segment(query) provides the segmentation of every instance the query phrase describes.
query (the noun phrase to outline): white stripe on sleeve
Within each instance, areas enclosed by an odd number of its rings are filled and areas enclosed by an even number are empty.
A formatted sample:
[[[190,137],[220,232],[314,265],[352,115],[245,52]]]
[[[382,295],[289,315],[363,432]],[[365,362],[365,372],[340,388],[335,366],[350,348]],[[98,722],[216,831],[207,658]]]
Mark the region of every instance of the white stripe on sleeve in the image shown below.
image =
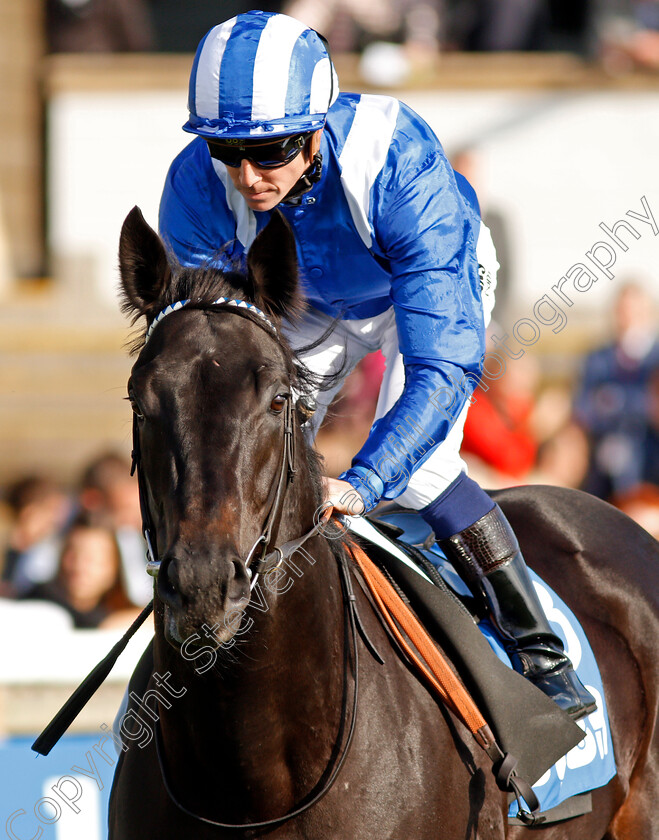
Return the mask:
[[[497,282],[497,273],[500,266],[497,259],[495,248],[490,231],[485,224],[481,221],[479,234],[476,249],[476,255],[479,265],[479,272],[481,284],[481,295],[484,313],[485,327],[489,325],[493,308],[495,304],[495,293]]]
[[[395,129],[399,110],[399,101],[393,98],[380,95],[362,95],[356,109],[355,117],[339,159],[341,170],[341,180],[353,220],[364,243],[370,248],[372,243],[373,231],[369,220],[370,202],[370,191],[385,163]]]

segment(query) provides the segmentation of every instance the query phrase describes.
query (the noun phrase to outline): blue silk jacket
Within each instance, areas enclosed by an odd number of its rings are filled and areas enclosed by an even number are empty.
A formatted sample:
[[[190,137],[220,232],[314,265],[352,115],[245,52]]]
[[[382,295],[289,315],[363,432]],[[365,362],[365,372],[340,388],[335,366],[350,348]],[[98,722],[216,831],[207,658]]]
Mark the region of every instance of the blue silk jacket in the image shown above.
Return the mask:
[[[475,192],[463,177],[453,172],[433,131],[415,112],[397,100],[386,96],[341,94],[329,112],[322,140],[323,173],[319,182],[295,205],[278,205],[295,233],[304,294],[311,305],[328,315],[362,320],[394,308],[400,347],[406,367],[405,391],[389,412],[373,424],[369,437],[343,477],[359,490],[369,510],[382,498],[393,499],[405,490],[410,475],[444,439],[478,379],[484,348],[484,323],[476,249],[480,218]],[[177,156],[168,172],[160,209],[160,233],[183,266],[195,266],[221,259],[242,260],[257,232],[266,225],[270,214],[251,211],[230,181],[224,165],[210,157],[205,141],[198,137]],[[450,410],[439,410],[450,401],[436,397],[451,392]]]

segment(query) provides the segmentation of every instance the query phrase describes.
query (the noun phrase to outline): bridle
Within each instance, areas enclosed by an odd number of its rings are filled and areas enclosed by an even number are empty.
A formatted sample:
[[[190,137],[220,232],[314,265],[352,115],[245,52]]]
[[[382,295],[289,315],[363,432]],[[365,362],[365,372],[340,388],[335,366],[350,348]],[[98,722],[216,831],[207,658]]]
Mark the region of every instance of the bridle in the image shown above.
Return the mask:
[[[192,819],[218,828],[244,831],[276,828],[308,811],[330,791],[348,755],[356,727],[359,688],[358,633],[373,656],[382,665],[384,661],[368,637],[359,616],[346,553],[338,550],[336,556],[341,584],[344,610],[344,659],[342,705],[339,731],[327,766],[319,779],[317,792],[312,789],[299,805],[280,817],[259,822],[236,824],[224,823],[201,816],[186,808],[175,795],[167,777],[158,717],[154,723],[156,754],[164,788],[175,806]],[[254,587],[258,575],[274,569],[312,537],[320,533],[332,512],[330,505],[307,533],[271,550],[276,539],[287,489],[295,474],[294,463],[292,408],[289,398],[285,418],[280,467],[272,501],[261,534],[246,559]],[[460,714],[479,744],[493,761],[499,789],[513,792],[520,807],[519,817],[527,826],[543,820],[535,814],[540,806],[531,786],[514,772],[517,762],[513,755],[503,753],[473,701],[462,687],[456,694],[465,707]],[[154,608],[152,600],[109,653],[89,674],[33,744],[32,749],[44,755],[48,753],[106,677],[132,637]],[[137,471],[145,537],[149,546],[149,562],[157,575],[160,561],[150,538],[154,531],[149,513],[140,462],[140,438],[136,414],[133,427],[134,443],[132,472]],[[235,307],[233,311],[250,310],[274,331],[273,338],[278,339],[276,331],[259,309],[244,302],[222,298],[212,304]],[[364,578],[373,578],[373,570],[365,574],[372,563],[362,549],[354,544],[348,547]],[[382,580],[369,581],[369,588],[379,602],[388,588],[396,604],[400,604],[394,590],[381,574]],[[405,627],[409,639],[424,632],[414,617],[399,614],[394,618]],[[353,673],[352,705],[348,727],[349,671],[351,664]],[[432,672],[446,685],[446,662]],[[190,302],[186,301],[173,305],[159,315],[157,321]],[[404,643],[400,650],[413,654],[410,659],[425,671],[423,664]],[[439,685],[438,695],[446,702],[446,691]],[[530,812],[523,811],[520,796],[530,807]],[[431,640],[426,637],[427,646],[436,652]],[[401,634],[395,622],[390,631]],[[449,683],[456,678],[448,668]],[[477,729],[470,723],[475,712]],[[448,707],[461,711],[454,702]],[[262,542],[263,547],[257,556],[256,550]],[[432,659],[423,654],[426,664]]]
[[[159,721],[155,722],[155,744],[162,781],[168,795],[177,808],[193,819],[219,828],[241,830],[255,830],[275,828],[306,812],[329,792],[346,760],[353,738],[356,724],[358,701],[358,632],[376,658],[382,660],[366,633],[358,613],[347,559],[341,551],[337,559],[342,588],[344,609],[344,671],[341,722],[336,742],[331,752],[330,764],[320,777],[327,779],[316,793],[310,792],[303,803],[280,817],[264,821],[239,824],[222,823],[199,815],[185,807],[176,796],[167,777]],[[316,519],[312,528],[300,537],[278,546],[274,545],[282,516],[286,493],[296,474],[292,397],[288,398],[285,408],[281,458],[271,503],[260,535],[244,561],[251,579],[250,589],[254,588],[258,578],[277,568],[309,539],[322,532],[332,513],[331,507],[326,508],[323,515]],[[147,572],[156,577],[162,565],[153,536],[155,532],[149,510],[144,478],[141,468],[140,436],[137,415],[133,417],[133,446],[131,474],[137,473],[144,534],[147,545]],[[278,331],[261,310],[248,302],[220,297],[208,305],[248,317],[278,341]],[[152,322],[146,334],[145,343],[149,340],[155,327],[168,315],[195,301],[183,300],[168,306]],[[348,674],[352,667],[353,685],[350,724],[347,723],[349,693],[348,686]]]
[[[281,520],[286,492],[296,475],[292,396],[288,397],[284,409],[284,428],[281,455],[277,479],[269,499],[270,503],[261,533],[248,553],[245,563],[250,579],[250,589],[254,588],[259,577],[278,567],[286,559],[282,549],[274,546]],[[147,573],[157,578],[162,564],[154,537],[155,532],[149,509],[143,475],[139,468],[141,453],[138,420],[134,414],[133,423],[133,446],[131,475],[137,472],[144,535],[147,547]],[[260,309],[253,304],[243,300],[220,297],[207,305],[245,315],[258,326],[266,330],[274,339],[278,341],[278,334],[275,326]],[[156,316],[146,332],[144,345],[148,342],[155,328],[166,316],[196,302],[189,298],[169,305]]]

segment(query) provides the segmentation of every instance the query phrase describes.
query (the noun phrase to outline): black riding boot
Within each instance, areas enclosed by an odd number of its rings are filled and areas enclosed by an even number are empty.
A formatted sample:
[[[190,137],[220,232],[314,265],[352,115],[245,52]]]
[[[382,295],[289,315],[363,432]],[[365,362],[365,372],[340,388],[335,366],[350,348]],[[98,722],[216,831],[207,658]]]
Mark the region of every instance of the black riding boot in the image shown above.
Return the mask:
[[[439,543],[446,555],[471,589],[484,597],[494,623],[502,637],[515,669],[531,681],[576,720],[596,710],[596,701],[581,683],[564,651],[563,643],[552,630],[535,591],[517,541],[512,529],[500,508],[496,506],[468,528]]]

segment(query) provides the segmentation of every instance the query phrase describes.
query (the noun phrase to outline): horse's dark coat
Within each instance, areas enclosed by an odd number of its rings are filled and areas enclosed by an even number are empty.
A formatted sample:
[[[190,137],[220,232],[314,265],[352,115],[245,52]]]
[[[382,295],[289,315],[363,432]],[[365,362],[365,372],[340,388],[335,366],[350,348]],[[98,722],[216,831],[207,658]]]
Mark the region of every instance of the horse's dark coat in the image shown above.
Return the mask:
[[[343,615],[337,565],[329,542],[314,537],[296,562],[300,576],[289,569],[290,588],[277,594],[264,590],[264,603],[247,605],[248,579],[242,562],[260,531],[281,452],[282,421],[274,397],[289,393],[295,372],[290,353],[248,316],[209,313],[201,304],[164,319],[140,354],[131,376],[130,391],[139,422],[143,469],[162,567],[156,589],[154,670],[187,691],[160,714],[166,761],[175,792],[189,809],[219,821],[240,823],[276,817],[300,804],[325,773],[338,734],[343,683]],[[110,800],[111,840],[266,837],[290,840],[498,840],[521,837],[526,828],[506,828],[506,801],[494,784],[489,762],[459,723],[435,702],[392,651],[360,588],[355,587],[365,628],[387,661],[382,667],[362,647],[357,728],[350,754],[332,790],[316,807],[274,831],[219,830],[191,820],[176,808],[163,788],[153,742],[141,748],[132,743],[118,767]],[[648,840],[659,837],[657,704],[658,545],[629,519],[598,500],[573,491],[542,487],[501,491],[495,495],[513,525],[530,562],[580,617],[599,661],[606,689],[619,774],[595,794],[593,814],[537,831],[548,840]],[[172,279],[158,239],[134,210],[122,231],[121,268],[128,308],[149,320],[176,297],[251,296],[276,320],[294,300],[296,284],[291,235],[279,219],[258,237],[250,253],[250,277],[202,275],[203,293],[195,290],[195,272]],[[296,426],[298,474],[287,496],[278,542],[297,537],[309,529],[321,497],[317,471]],[[212,653],[204,628],[217,623],[230,650]],[[249,629],[230,638],[223,618],[242,609]],[[178,645],[195,634],[200,638],[185,659]],[[196,670],[216,655],[216,663],[201,675]],[[276,278],[271,272],[271,257],[278,260]]]

